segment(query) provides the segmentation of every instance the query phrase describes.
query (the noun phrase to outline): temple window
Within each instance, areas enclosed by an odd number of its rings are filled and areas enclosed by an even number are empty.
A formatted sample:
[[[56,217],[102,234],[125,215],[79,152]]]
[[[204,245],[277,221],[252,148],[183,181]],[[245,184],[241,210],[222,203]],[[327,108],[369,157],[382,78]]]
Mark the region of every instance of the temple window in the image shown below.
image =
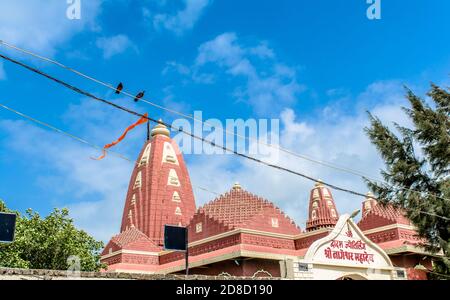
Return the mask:
[[[132,197],[131,201],[131,205],[135,205],[136,203],[136,194],[133,194]]]
[[[170,169],[168,179],[168,183],[166,184],[173,186],[179,186],[181,185],[176,172],[174,169]]]
[[[139,163],[139,166],[143,166],[147,164],[149,160],[150,156],[151,144],[149,143],[146,147]]]
[[[172,201],[177,202],[181,202],[181,197],[180,197],[178,192],[176,190],[173,194],[172,199]]]
[[[331,196],[327,188],[323,188],[322,191],[322,195],[323,193],[324,197],[331,197]]]
[[[277,228],[279,227],[279,223],[277,218],[272,218],[271,221],[272,227]]]
[[[162,162],[175,164],[178,165],[179,165],[177,157],[173,147],[170,143],[166,142],[164,143],[163,154],[163,158]]]
[[[327,205],[329,206],[333,206],[333,204],[331,200],[327,200]]]
[[[131,225],[132,223],[132,212],[133,211],[129,210],[128,216],[130,223]]]
[[[317,218],[317,215],[316,210],[312,210],[311,217],[313,220]]]
[[[312,206],[314,209],[318,207],[318,202],[316,201],[314,201],[312,205]]]
[[[319,198],[320,198],[319,191],[318,189],[314,189],[313,192],[313,197],[314,199]]]
[[[331,212],[331,216],[335,218],[336,216],[337,218],[337,215],[335,209],[332,208],[330,211]]]
[[[201,223],[197,223],[196,226],[196,233],[198,233],[202,232],[202,223],[200,222]]]
[[[175,212],[176,215],[182,215],[181,209],[178,207],[176,207]]]
[[[135,181],[134,186],[135,190],[137,188],[141,188],[142,182],[142,174],[140,170],[137,175]]]

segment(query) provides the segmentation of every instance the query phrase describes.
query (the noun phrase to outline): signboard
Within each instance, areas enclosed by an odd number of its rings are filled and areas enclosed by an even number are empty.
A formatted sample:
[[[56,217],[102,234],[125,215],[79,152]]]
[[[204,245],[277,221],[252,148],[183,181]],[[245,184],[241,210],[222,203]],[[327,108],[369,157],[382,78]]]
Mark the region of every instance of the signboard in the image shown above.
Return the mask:
[[[169,225],[165,225],[164,232],[164,249],[169,250],[186,251],[187,249],[187,243],[188,239],[187,234],[187,228],[185,227],[173,226]]]
[[[392,263],[386,253],[380,248],[366,237],[348,215],[343,215],[339,220],[332,232],[327,236],[313,243],[304,257],[308,261],[318,263],[335,264],[351,266],[364,266],[368,268],[376,268],[391,267]]]
[[[367,244],[359,238],[354,239],[352,231],[347,231],[345,235],[337,237],[330,242],[327,247],[323,250],[326,258],[330,260],[334,260],[350,262],[357,262],[361,264],[365,264],[370,265],[375,262],[374,257],[375,255],[371,249],[368,249]]]
[[[0,213],[0,242],[10,243],[13,242],[14,238],[16,219],[16,214],[4,213]]]
[[[309,271],[308,264],[306,263],[298,263],[298,268],[300,272],[305,272]]]

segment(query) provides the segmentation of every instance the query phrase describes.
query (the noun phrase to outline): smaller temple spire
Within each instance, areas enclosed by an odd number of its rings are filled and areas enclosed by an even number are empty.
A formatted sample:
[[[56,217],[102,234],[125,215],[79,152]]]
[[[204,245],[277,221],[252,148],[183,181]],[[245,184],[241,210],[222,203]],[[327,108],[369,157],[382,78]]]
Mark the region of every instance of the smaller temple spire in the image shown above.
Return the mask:
[[[308,220],[306,226],[306,230],[309,231],[326,227],[332,227],[336,224],[339,217],[331,192],[328,187],[326,187],[320,179],[315,184],[314,188],[311,191],[310,196],[309,211]]]

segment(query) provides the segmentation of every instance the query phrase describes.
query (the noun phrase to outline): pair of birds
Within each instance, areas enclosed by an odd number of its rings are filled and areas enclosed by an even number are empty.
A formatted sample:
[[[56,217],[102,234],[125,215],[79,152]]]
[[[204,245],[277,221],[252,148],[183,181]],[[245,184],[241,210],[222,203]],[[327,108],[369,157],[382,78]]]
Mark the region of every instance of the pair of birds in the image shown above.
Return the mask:
[[[139,101],[139,99],[143,98],[145,94],[145,91],[142,91],[140,92],[135,96],[134,101],[137,102]],[[124,87],[122,82],[120,82],[117,87],[115,92],[116,94],[120,94],[122,92],[123,88]]]

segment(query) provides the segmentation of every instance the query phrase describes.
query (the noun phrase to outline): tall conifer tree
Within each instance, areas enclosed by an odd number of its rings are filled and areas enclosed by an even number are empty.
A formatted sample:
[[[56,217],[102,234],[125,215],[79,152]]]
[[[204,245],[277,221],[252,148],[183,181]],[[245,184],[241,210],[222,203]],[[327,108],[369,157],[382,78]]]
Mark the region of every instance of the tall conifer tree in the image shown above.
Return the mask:
[[[365,130],[372,142],[376,147],[384,160],[386,167],[381,173],[387,184],[382,184],[367,180],[369,187],[382,202],[393,204],[404,209],[408,217],[417,228],[419,236],[427,240],[426,249],[434,253],[442,251],[444,255],[435,265],[435,273],[450,275],[450,167],[450,97],[449,88],[442,88],[432,83],[428,95],[430,99],[427,102],[415,95],[411,90],[407,89],[406,97],[410,104],[410,108],[403,107],[404,111],[411,120],[413,125],[411,129],[394,123],[397,134],[369,113],[371,125]]]

